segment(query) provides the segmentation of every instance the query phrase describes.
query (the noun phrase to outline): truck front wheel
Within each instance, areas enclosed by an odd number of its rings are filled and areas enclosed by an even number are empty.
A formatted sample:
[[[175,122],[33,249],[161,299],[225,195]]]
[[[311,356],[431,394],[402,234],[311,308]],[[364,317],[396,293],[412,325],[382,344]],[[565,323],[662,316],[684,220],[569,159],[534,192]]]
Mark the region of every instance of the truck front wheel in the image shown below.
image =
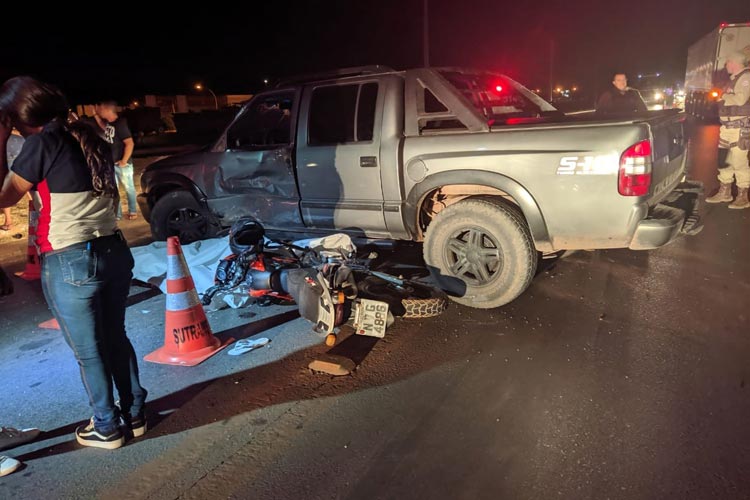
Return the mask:
[[[514,207],[499,201],[481,198],[464,200],[446,208],[439,213],[427,228],[423,248],[424,259],[433,277],[442,288],[447,291],[454,301],[472,307],[484,309],[495,308],[509,303],[526,290],[535,274],[538,258],[529,229],[521,213]]]
[[[178,236],[181,243],[186,244],[199,240],[211,238],[216,235],[218,228],[212,222],[209,214],[188,191],[172,191],[159,198],[153,208],[151,215],[151,230],[153,238],[158,241],[162,241],[171,236]]]

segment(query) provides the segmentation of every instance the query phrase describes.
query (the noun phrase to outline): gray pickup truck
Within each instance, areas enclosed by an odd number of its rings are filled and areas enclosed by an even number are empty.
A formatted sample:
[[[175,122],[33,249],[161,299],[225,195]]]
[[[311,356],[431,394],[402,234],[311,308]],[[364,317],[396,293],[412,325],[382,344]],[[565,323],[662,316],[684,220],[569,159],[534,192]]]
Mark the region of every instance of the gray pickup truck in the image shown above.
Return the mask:
[[[701,185],[685,181],[686,145],[681,114],[669,111],[603,119],[592,114],[567,116],[512,79],[496,73],[452,68],[435,68],[398,71],[377,65],[291,79],[251,99],[212,146],[152,163],[142,176],[139,203],[156,239],[178,234],[185,242],[210,237],[242,216],[254,216],[273,237],[294,238],[338,231],[365,238],[422,241],[424,259],[435,279],[461,303],[478,308],[494,308],[512,301],[529,286],[541,257],[565,250],[623,248],[642,250],[664,246],[682,233],[696,233],[700,228],[697,210]]]

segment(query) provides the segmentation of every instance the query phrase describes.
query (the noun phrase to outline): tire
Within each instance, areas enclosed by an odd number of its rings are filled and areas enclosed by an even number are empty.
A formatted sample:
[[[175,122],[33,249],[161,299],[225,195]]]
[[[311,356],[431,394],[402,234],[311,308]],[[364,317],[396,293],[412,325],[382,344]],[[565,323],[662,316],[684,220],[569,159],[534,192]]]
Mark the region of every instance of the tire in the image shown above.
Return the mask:
[[[424,259],[434,279],[458,303],[480,309],[496,308],[511,302],[528,288],[537,269],[538,258],[528,226],[518,209],[501,201],[483,198],[475,198],[462,201],[448,207],[440,212],[428,227],[423,246]]]
[[[394,284],[376,276],[369,276],[357,282],[358,291],[357,297],[388,302],[390,310],[394,316],[405,318],[427,318],[436,316],[444,312],[448,305],[448,299],[443,292],[433,287],[409,281],[404,281],[405,287],[399,287]]]
[[[214,237],[218,231],[218,227],[212,220],[210,215],[188,191],[170,191],[158,199],[153,208],[151,216],[151,230],[153,238],[158,241],[162,241],[171,236],[178,236],[182,244],[187,244],[200,240]]]

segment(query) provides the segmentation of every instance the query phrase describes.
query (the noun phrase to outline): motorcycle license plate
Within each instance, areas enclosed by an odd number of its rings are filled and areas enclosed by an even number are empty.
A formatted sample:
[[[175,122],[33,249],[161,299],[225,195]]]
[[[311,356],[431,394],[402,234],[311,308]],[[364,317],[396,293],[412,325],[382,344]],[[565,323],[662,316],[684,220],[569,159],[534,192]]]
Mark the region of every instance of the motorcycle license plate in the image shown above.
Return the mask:
[[[388,303],[367,299],[361,299],[357,305],[355,313],[354,327],[356,334],[381,338],[385,337],[389,307]]]

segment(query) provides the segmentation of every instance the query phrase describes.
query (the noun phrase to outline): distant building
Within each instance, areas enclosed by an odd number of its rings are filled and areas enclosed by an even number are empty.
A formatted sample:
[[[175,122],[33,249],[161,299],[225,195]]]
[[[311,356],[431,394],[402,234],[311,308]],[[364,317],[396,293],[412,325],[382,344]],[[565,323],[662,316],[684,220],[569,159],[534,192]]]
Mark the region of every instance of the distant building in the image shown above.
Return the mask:
[[[146,107],[152,107],[159,108],[162,117],[172,114],[207,111],[216,109],[217,103],[219,109],[235,106],[240,106],[252,98],[251,94],[216,95],[216,102],[211,94],[192,94],[190,95],[176,95],[172,96],[156,95],[146,95],[141,99],[134,100],[126,106],[120,107],[120,111],[125,108]],[[81,116],[86,115],[91,117],[94,113],[94,104],[85,104],[76,106],[76,112]]]

